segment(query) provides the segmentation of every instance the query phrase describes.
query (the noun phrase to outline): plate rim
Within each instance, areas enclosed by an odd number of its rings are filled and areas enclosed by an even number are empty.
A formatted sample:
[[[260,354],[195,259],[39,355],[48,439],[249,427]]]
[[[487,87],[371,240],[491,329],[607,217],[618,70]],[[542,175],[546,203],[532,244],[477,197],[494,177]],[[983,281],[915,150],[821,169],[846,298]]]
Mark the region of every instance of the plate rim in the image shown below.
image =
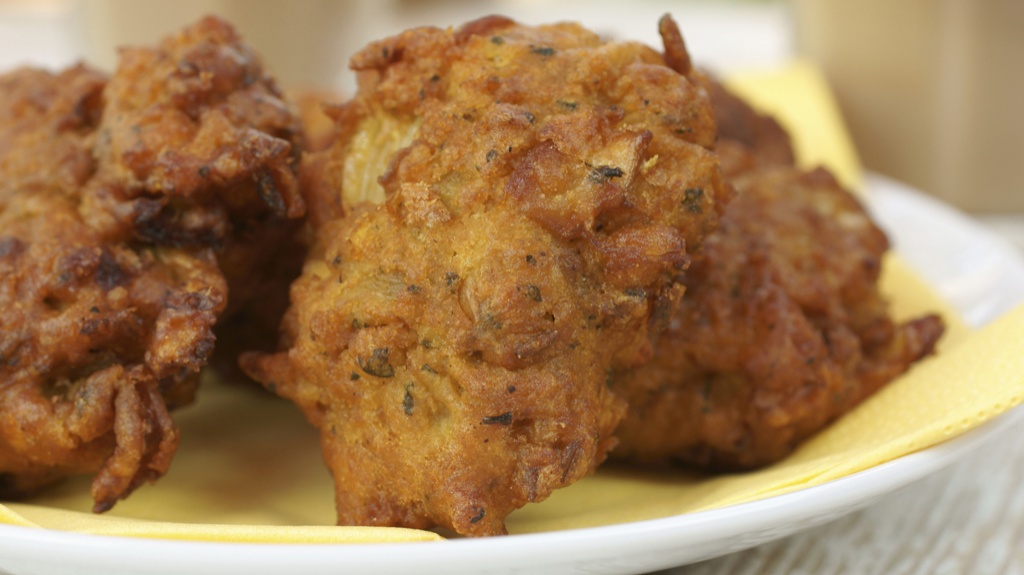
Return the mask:
[[[606,551],[588,559],[602,564],[625,548],[632,554],[664,552],[689,532],[700,528],[702,537],[690,540],[689,548],[720,538],[738,516],[758,528],[770,528],[778,523],[820,518],[820,500],[828,500],[830,510],[842,510],[838,515],[809,523],[793,531],[783,530],[734,550],[738,551],[811,527],[865,507],[880,496],[906,486],[944,468],[967,453],[977,449],[1024,420],[1024,406],[1019,406],[980,426],[940,444],[822,484],[763,499],[709,510],[611,525],[496,537],[403,543],[258,543],[179,540],[91,534],[0,524],[0,556],[5,564],[13,555],[28,556],[60,545],[64,556],[69,548],[79,548],[98,560],[111,550],[116,566],[151,557],[180,557],[168,572],[215,573],[219,567],[248,568],[250,573],[268,573],[300,568],[309,573],[330,572],[342,566],[382,573],[402,572],[404,568],[449,568],[452,554],[464,560],[495,555],[531,554],[535,564],[517,568],[551,568],[551,559],[591,551],[596,546]],[[688,551],[682,564],[668,556],[640,570],[609,570],[604,573],[627,573],[670,567],[728,554],[716,552],[698,556]],[[477,572],[457,569],[449,573]]]

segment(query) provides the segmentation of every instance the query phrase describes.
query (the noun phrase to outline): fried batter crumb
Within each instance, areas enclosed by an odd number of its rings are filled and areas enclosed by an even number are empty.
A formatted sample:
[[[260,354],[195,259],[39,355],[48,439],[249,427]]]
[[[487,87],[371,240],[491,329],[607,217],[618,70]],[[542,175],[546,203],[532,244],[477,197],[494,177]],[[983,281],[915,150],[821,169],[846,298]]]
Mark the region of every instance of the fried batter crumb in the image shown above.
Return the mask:
[[[292,307],[284,323],[286,351],[245,356],[244,367],[252,376],[298,404],[322,433],[323,451],[334,477],[339,524],[442,527],[473,536],[504,533],[507,514],[591,473],[615,443],[612,434],[626,407],[605,385],[610,370],[644,362],[652,353],[652,339],[682,295],[682,276],[693,250],[714,225],[726,194],[713,150],[714,122],[704,78],[692,70],[673,70],[686,53],[673,21],[661,24],[671,58],[636,43],[608,43],[575,24],[527,27],[492,16],[450,31],[423,27],[370,45],[351,60],[361,85],[355,100],[331,111],[339,126],[334,146],[304,164],[313,174],[314,205],[330,207],[312,218],[318,239],[292,292]]]
[[[267,260],[254,247],[267,246],[304,210],[294,175],[296,120],[254,54],[228,24],[210,17],[165,40],[156,48],[126,48],[112,78],[79,65],[57,74],[25,68],[0,76],[0,295],[0,497],[24,496],[68,474],[95,474],[91,487],[95,511],[106,511],[140,485],[164,475],[177,448],[178,434],[168,411],[193,401],[199,372],[213,353],[217,319],[246,303],[245,287]]]

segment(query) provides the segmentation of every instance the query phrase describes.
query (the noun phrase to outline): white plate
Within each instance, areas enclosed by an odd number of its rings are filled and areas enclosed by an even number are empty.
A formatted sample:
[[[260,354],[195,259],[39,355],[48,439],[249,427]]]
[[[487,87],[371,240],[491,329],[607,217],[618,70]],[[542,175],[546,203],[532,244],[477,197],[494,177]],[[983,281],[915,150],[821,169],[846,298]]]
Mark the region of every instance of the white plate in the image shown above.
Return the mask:
[[[758,545],[837,518],[865,506],[881,496],[941,469],[1019,421],[1024,412],[1019,408],[975,430],[937,446],[820,486],[776,497],[715,510],[611,526],[526,535],[412,544],[344,545],[242,544],[190,542],[95,536],[0,525],[0,572],[18,575],[220,574],[229,572],[256,575],[284,573],[414,573],[418,575],[476,573],[551,573],[634,574],[695,562]],[[891,180],[872,175],[867,182],[872,194],[872,210],[889,232],[898,251],[975,325],[985,324],[1024,300],[1024,261],[1012,248],[959,213]]]

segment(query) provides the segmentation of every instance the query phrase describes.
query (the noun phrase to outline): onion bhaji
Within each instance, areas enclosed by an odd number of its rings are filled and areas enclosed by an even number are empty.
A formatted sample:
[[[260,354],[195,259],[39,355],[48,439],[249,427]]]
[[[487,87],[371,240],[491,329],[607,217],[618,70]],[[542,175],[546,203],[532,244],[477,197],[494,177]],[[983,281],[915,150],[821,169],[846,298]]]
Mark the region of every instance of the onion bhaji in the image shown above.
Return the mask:
[[[611,390],[629,403],[629,412],[617,431],[620,443],[613,454],[616,458],[647,463],[675,462],[712,469],[743,469],[766,465],[784,457],[796,446],[908,368],[914,362],[932,351],[944,328],[940,318],[930,315],[901,324],[894,323],[876,286],[888,240],[857,201],[823,169],[803,173],[793,166],[786,134],[718,86],[714,100],[720,127],[718,150],[723,151],[723,170],[738,193],[720,220],[720,228],[708,238],[686,274],[686,297],[657,345],[654,361],[636,369],[615,373]]]
[[[261,252],[294,225],[286,220],[303,214],[294,170],[296,120],[257,58],[226,23],[209,17],[154,47],[123,49],[119,67],[111,78],[80,65],[56,74],[26,68],[0,76],[0,497],[21,497],[65,475],[91,473],[95,511],[105,511],[141,484],[164,474],[176,449],[179,435],[167,411],[193,400],[199,372],[213,352],[217,318],[246,304],[245,288],[273,252]]]
[[[506,514],[590,473],[606,456],[626,405],[606,388],[612,370],[638,364],[652,355],[651,335],[663,328],[682,294],[681,277],[693,250],[713,226],[726,193],[714,154],[715,124],[704,79],[692,69],[676,25],[667,16],[661,23],[665,54],[635,43],[608,43],[575,24],[526,27],[492,16],[451,31],[424,27],[370,45],[351,60],[360,77],[355,100],[331,111],[339,126],[336,144],[306,165],[320,174],[310,193],[317,240],[292,291],[292,306],[283,324],[285,352],[242,356],[245,369],[268,388],[296,402],[321,433],[324,454],[335,481],[339,524],[444,527],[469,536],[503,533]]]

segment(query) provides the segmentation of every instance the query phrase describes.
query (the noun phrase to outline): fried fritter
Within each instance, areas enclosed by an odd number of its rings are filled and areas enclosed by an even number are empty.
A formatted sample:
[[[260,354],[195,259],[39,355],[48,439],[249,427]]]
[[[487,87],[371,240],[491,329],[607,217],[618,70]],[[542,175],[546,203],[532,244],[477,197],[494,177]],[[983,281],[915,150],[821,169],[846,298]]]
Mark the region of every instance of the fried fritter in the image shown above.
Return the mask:
[[[191,402],[198,372],[215,344],[211,329],[226,300],[226,286],[211,252],[187,253],[171,248],[137,249],[118,242],[108,242],[81,221],[75,199],[55,190],[23,188],[0,213],[0,310],[0,382],[0,464],[3,497],[23,495],[53,479],[69,474],[96,473],[92,488],[97,510],[104,510],[143,482],[164,474],[177,444],[177,434],[164,408]]]
[[[741,469],[767,465],[789,454],[798,443],[828,424],[932,351],[944,328],[937,315],[895,325],[876,286],[888,240],[852,195],[845,191],[823,168],[806,174],[792,167],[776,166],[735,174],[731,182],[739,192],[722,217],[719,229],[706,240],[703,251],[686,273],[687,296],[658,343],[654,361],[638,369],[617,373],[610,388],[629,403],[629,412],[617,431],[620,442],[613,455],[617,458],[647,463],[676,462],[714,469]]]
[[[251,299],[247,291],[260,289],[250,278],[262,275],[267,253],[293,229],[286,219],[303,215],[304,207],[293,170],[299,147],[294,146],[301,128],[297,117],[285,102],[274,80],[264,71],[258,57],[226,22],[209,17],[152,48],[122,48],[118,70],[104,91],[103,120],[96,137],[97,174],[85,198],[90,225],[119,239],[178,247],[216,247],[232,293],[229,316]]]
[[[606,388],[611,369],[637,364],[651,355],[651,335],[662,328],[682,293],[680,280],[691,250],[714,225],[724,192],[713,152],[715,127],[704,81],[693,71],[673,21],[662,20],[666,54],[632,43],[607,43],[572,23],[532,28],[492,16],[450,31],[424,27],[370,45],[352,59],[361,84],[356,99],[332,112],[339,122],[339,139],[331,149],[308,164],[324,179],[314,187],[324,210],[313,218],[318,240],[292,293],[292,307],[284,323],[286,352],[244,357],[244,367],[268,388],[296,402],[322,433],[323,452],[335,479],[339,523],[446,528],[472,536],[503,533],[506,514],[592,472],[615,442],[611,435],[625,408]]]
[[[214,349],[213,326],[228,306],[229,286],[233,308],[244,306],[244,287],[266,256],[257,251],[304,209],[292,170],[292,137],[298,125],[256,58],[227,24],[209,17],[156,47],[124,49],[119,67],[111,79],[80,66],[55,75],[24,69],[0,77],[0,268],[0,496],[19,497],[65,475],[96,473],[91,486],[96,512],[105,510],[143,483],[166,472],[179,438],[167,411],[193,400],[199,372]]]
[[[0,201],[5,205],[11,202],[10,196],[22,187],[37,185],[58,186],[67,189],[79,188],[90,176],[94,168],[89,138],[98,124],[102,105],[102,91],[108,79],[104,74],[79,65],[55,75],[42,70],[21,68],[0,76],[0,173],[4,174],[0,186]]]

